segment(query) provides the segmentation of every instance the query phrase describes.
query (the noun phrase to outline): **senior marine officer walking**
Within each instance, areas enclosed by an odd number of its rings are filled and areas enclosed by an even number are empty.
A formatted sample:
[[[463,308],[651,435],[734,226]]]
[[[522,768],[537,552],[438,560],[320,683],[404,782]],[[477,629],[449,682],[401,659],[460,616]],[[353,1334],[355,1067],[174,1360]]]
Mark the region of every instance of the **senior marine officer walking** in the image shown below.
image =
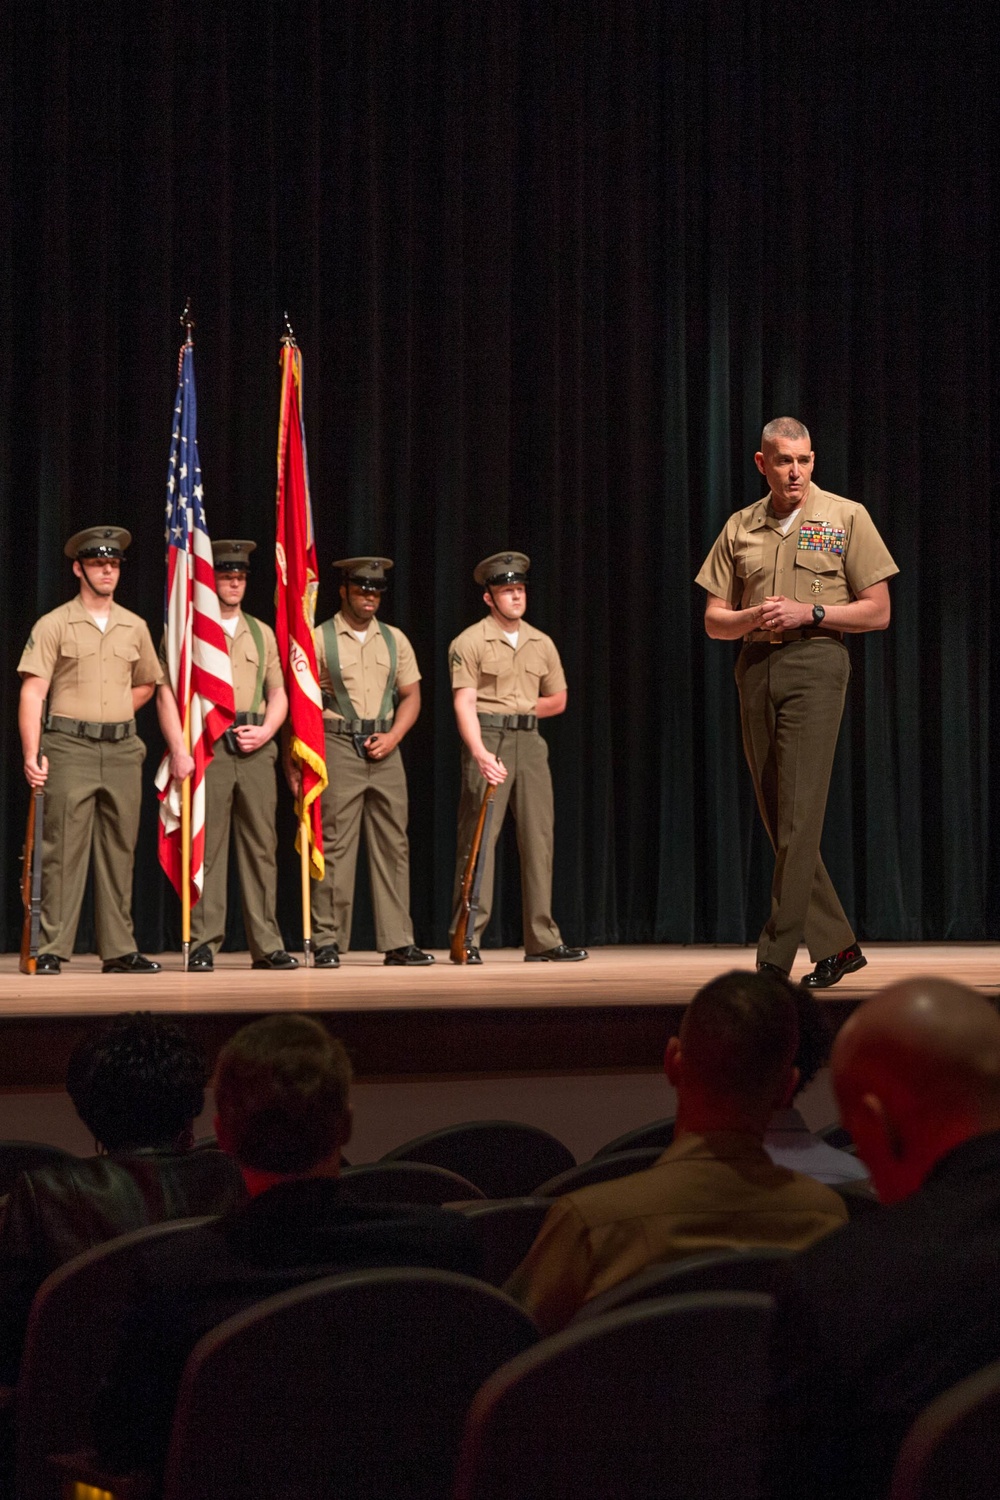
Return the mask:
[[[332,564],[341,574],[339,612],[314,630],[320,684],[323,694],[326,758],[329,781],[322,797],[323,836],[326,871],[322,882],[312,884],[311,907],[316,967],[335,968],[350,944],[356,864],[362,826],[365,832],[377,944],[388,966],[426,966],[435,960],[415,945],[409,903],[408,791],[399,745],[421,713],[420,674],[411,644],[402,631],[376,618],[393,561],[382,557],[355,557]],[[296,796],[299,772],[286,761],[286,775]]]
[[[770,485],[769,495],[731,516],[695,580],[706,591],[705,630],[712,639],[744,641],[736,666],[744,747],[764,825],[776,854],[770,914],[758,941],[757,967],[775,969],[787,977],[803,939],[816,967],[800,981],[811,990],[829,987],[867,963],[823,863],[820,848],[829,782],[851,668],[843,634],[886,629],[891,618],[888,579],[899,571],[863,505],[819,489],[811,480],[815,457],[807,428],[796,419],[782,416],[765,425],[755,463]]]
[[[210,972],[225,936],[230,828],[233,832],[242,898],[244,924],[254,969],[297,969],[297,960],[285,950],[276,915],[276,735],[287,714],[287,697],[273,629],[241,610],[254,541],[220,540],[212,543],[221,619],[231,661],[236,712],[235,723],[215,744],[213,757],[205,771],[205,871],[202,897],[192,908],[189,971]],[[168,684],[160,687],[157,704],[161,728],[171,756],[170,774],[183,781],[195,766],[185,747],[176,700]]]
[[[45,788],[41,935],[36,973],[57,975],[73,953],[89,862],[93,855],[95,924],[103,971],[139,974],[158,972],[161,966],[136,951],[131,912],[134,852],[139,826],[144,745],[136,733],[135,712],[149,700],[162,676],[147,626],[141,618],[114,602],[124,553],[132,540],[128,530],[102,525],[76,533],[64,546],[80,585],[77,597],[42,617],[33,627],[17,669],[21,677],[19,724],[26,780],[32,788]]]
[[[458,920],[462,878],[472,845],[486,782],[498,787],[488,841],[480,856],[485,862],[474,934],[467,935],[468,963],[481,963],[480,940],[491,914],[495,847],[508,804],[515,818],[520,862],[525,961],[579,961],[589,957],[584,949],[565,946],[551,913],[554,807],[547,746],[537,729],[538,720],[565,712],[568,688],[555,642],[524,620],[529,557],[509,550],[486,558],[474,570],[474,581],[481,587],[488,614],[459,635],[448,647],[455,715],[462,742],[462,766],[452,933]]]

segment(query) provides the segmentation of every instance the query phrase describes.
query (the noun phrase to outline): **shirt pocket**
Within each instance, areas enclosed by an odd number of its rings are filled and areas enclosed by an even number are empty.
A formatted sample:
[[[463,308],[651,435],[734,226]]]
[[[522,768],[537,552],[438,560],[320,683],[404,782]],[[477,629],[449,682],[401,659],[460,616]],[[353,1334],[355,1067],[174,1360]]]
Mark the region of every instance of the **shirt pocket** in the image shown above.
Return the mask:
[[[514,653],[507,645],[494,641],[487,641],[484,648],[480,669],[481,679],[480,691],[485,698],[500,702],[514,693]]]
[[[756,575],[762,574],[764,567],[764,551],[763,542],[758,536],[742,534],[735,539],[733,556],[736,575],[743,581],[754,580]]]
[[[254,700],[260,663],[258,652],[251,636],[240,641],[231,653],[236,704],[238,711],[249,712],[254,710]]]
[[[60,643],[59,668],[61,674],[79,688],[91,687],[99,681],[99,658],[98,641],[85,638],[68,637]]]
[[[842,559],[831,553],[797,550],[795,555],[794,576],[794,597],[797,602],[842,602],[842,587],[838,587],[842,576]]]
[[[133,641],[116,641],[111,642],[116,683],[124,690],[131,690],[140,653],[138,644]]]
[[[534,703],[540,695],[540,687],[546,665],[543,653],[536,641],[526,643],[523,649],[516,654],[516,664],[524,690]]]
[[[380,630],[374,642],[374,658],[379,679],[383,683],[387,680],[391,667],[391,660],[389,648]]]

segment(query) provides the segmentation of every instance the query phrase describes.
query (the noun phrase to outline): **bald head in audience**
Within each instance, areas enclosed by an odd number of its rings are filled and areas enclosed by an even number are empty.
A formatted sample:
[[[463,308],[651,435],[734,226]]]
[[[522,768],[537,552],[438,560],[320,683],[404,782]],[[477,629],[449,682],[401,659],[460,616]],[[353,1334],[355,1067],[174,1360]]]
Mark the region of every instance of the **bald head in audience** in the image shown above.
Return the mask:
[[[942,979],[918,978],[890,986],[859,1007],[840,1030],[832,1053],[832,1074],[843,1120],[871,1174],[883,1203],[895,1203],[915,1193],[938,1160],[962,1142],[1000,1129],[1000,1016],[988,1001],[965,986]]]

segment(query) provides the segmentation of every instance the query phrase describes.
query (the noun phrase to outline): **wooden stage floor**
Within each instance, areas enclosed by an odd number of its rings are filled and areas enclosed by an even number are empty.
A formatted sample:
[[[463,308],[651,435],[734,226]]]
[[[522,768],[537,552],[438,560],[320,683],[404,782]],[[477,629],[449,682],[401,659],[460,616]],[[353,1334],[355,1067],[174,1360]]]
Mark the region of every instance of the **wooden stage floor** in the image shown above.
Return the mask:
[[[16,955],[0,955],[0,1088],[61,1085],[69,1051],[97,1017],[137,1008],[183,1016],[211,1056],[228,1035],[253,1015],[285,1009],[317,1013],[349,1045],[359,1077],[548,1071],[655,1067],[684,1006],[702,983],[728,968],[753,966],[752,946],[647,946],[593,948],[588,962],[576,964],[525,964],[520,950],[485,950],[483,966],[454,966],[441,951],[433,968],[386,968],[376,953],[348,953],[338,970],[252,971],[246,954],[221,954],[214,974],[183,974],[178,953],[162,955],[163,973],[139,979],[102,975],[96,957],[79,955],[58,977],[20,975]],[[862,999],[889,982],[919,973],[948,976],[994,996],[1000,988],[1000,944],[924,944],[866,944],[867,967],[820,995],[836,1025]],[[801,952],[793,976],[809,971],[808,957]]]

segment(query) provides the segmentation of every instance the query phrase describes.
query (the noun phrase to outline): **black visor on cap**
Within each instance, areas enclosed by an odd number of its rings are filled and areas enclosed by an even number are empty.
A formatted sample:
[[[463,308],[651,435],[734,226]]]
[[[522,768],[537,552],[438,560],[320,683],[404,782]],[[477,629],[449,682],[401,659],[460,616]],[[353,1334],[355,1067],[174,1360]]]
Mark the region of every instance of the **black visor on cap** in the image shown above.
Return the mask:
[[[356,574],[345,574],[345,582],[361,588],[364,592],[380,593],[387,591],[388,583],[386,579],[378,579]]]
[[[506,570],[489,576],[486,581],[488,586],[493,586],[516,583],[527,583],[527,574],[518,571]]]
[[[113,544],[99,544],[78,551],[76,555],[77,560],[124,560],[124,553],[119,547]]]

